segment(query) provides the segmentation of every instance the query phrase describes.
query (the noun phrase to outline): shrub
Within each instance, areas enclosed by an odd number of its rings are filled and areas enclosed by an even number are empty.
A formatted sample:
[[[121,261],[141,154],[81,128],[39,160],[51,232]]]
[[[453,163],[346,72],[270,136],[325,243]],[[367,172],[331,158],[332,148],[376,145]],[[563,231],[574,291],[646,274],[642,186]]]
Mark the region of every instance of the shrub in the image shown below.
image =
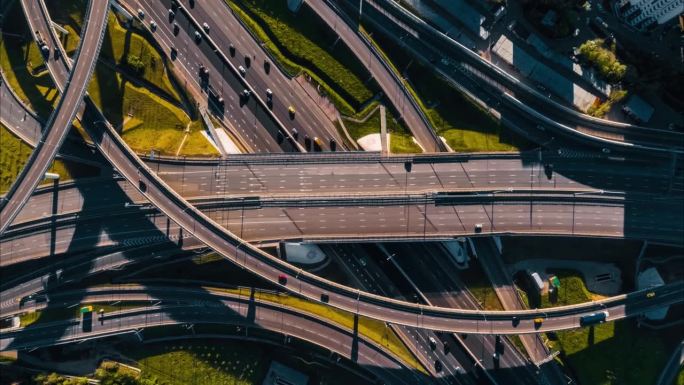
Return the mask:
[[[593,40],[590,40],[582,44],[579,48],[580,54],[588,60],[599,72],[603,76],[608,80],[612,82],[619,82],[624,76],[627,70],[627,66],[619,62],[613,51],[608,49],[603,46],[604,41],[601,39],[597,39]]]
[[[145,64],[141,59],[141,58],[135,55],[129,54],[126,58],[126,65],[137,74],[139,74],[140,75],[144,73],[145,65]]]

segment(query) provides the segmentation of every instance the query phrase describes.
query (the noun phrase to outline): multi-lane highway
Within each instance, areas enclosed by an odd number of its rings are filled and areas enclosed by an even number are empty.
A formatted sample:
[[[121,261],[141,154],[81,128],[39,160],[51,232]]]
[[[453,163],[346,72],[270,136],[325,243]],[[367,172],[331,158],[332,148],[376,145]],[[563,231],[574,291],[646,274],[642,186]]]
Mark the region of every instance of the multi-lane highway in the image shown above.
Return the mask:
[[[448,36],[442,33],[412,14],[394,1],[376,0],[366,2],[363,11],[365,20],[387,31],[389,37],[397,40],[402,47],[412,50],[444,74],[477,78],[477,82],[466,84],[470,87],[483,88],[491,87],[494,91],[490,93],[501,103],[512,107],[516,114],[528,115],[536,120],[536,124],[567,135],[571,135],[597,145],[637,150],[671,152],[684,152],[684,134],[663,129],[645,128],[624,123],[595,118],[578,112],[560,104],[515,78]],[[349,12],[356,14],[359,9],[359,0],[346,0],[341,2]],[[476,93],[478,89],[470,89]]]
[[[589,192],[551,195],[544,202],[535,194],[482,191],[458,196],[452,201],[433,194],[397,195],[346,195],[334,197],[279,197],[255,199],[191,199],[193,204],[216,222],[249,242],[270,242],[284,239],[303,240],[445,239],[463,235],[492,234],[521,234],[623,237],[673,243],[681,242],[682,220],[678,213],[682,207],[682,203],[672,202],[655,203],[648,197],[641,201],[593,195]],[[152,208],[126,207],[126,202],[118,199],[87,203],[88,211],[56,211],[61,198],[75,206],[80,202],[78,192],[73,188],[56,194],[43,193],[27,206],[31,214],[23,223],[13,226],[2,238],[2,265],[14,264],[36,256],[41,256],[98,245],[102,246],[143,239],[154,242],[155,236],[177,240],[190,235]],[[107,190],[108,184],[86,189],[94,192]]]
[[[68,79],[62,79],[60,75],[53,75],[64,91],[58,105],[46,124],[46,128],[41,139],[21,173],[16,179],[8,193],[0,203],[0,234],[7,228],[29,198],[32,192],[44,176],[64,140],[81,105],[90,78],[97,60],[105,28],[105,21],[108,9],[108,2],[91,1],[87,19],[82,38],[77,54],[73,70],[70,74]],[[46,61],[53,61],[52,56],[53,49],[49,49]],[[52,71],[56,67],[51,64],[48,68]],[[66,60],[60,55],[56,61]],[[54,74],[62,72],[58,70]]]
[[[141,286],[129,285],[86,289],[82,291],[66,292],[53,295],[46,309],[58,309],[71,306],[75,303],[110,303],[118,301],[140,304],[140,308],[108,312],[102,319],[94,313],[91,331],[83,331],[81,321],[77,319],[32,325],[18,330],[3,332],[0,342],[0,350],[32,348],[136,332],[144,338],[144,329],[168,325],[199,324],[237,325],[250,328],[261,328],[314,343],[353,361],[389,383],[412,384],[415,380],[424,378],[423,374],[410,367],[387,348],[355,330],[334,323],[324,318],[266,298],[256,291],[242,290],[242,294],[228,292],[218,289],[182,288],[174,286]]]
[[[141,10],[145,16],[138,19],[149,28],[150,23],[154,21],[158,27],[152,34],[168,56],[188,87],[195,90],[200,103],[216,111],[249,150],[253,152],[267,152],[298,151],[288,140],[278,140],[278,133],[283,129],[281,120],[276,120],[265,104],[257,102],[256,96],[244,99],[241,95],[248,83],[254,89],[252,79],[242,78],[237,72],[238,65],[238,58],[244,58],[244,51],[238,52],[236,47],[236,57],[230,57],[228,42],[233,40],[217,24],[208,34],[192,22],[184,12],[177,7],[173,19],[169,15],[170,1],[126,1],[121,3],[135,15]],[[250,73],[258,74],[251,77],[269,76],[264,72],[262,64],[254,62],[250,67]],[[223,108],[217,104],[215,99],[210,102],[208,95],[209,86],[225,100]],[[304,112],[300,120],[313,125],[323,123],[317,119],[315,124],[310,115]],[[201,66],[208,70],[209,74],[204,81],[200,73]],[[282,76],[274,65],[270,76]],[[261,99],[266,100],[265,89],[259,89]],[[284,93],[289,94],[289,87],[281,83]],[[202,38],[196,41],[195,32],[202,34]],[[242,31],[243,42],[246,32]],[[173,25],[178,25],[177,31]]]
[[[606,306],[611,312],[610,320],[646,310],[678,301],[682,284],[668,285],[658,289],[656,298],[648,300],[643,293],[615,298],[597,303],[577,305],[571,309],[548,309],[544,311],[522,311],[503,315],[489,312],[478,312],[423,306],[390,299],[352,289],[321,278],[288,264],[261,251],[223,228],[216,222],[192,206],[160,179],[127,147],[110,126],[96,127],[85,124],[89,134],[103,153],[123,176],[134,184],[139,191],[174,222],[228,259],[273,283],[281,282],[282,286],[312,300],[320,300],[322,294],[327,294],[327,302],[334,307],[390,322],[439,330],[458,331],[477,333],[518,333],[555,330],[576,327],[579,323],[579,316]],[[547,320],[542,326],[533,325],[532,319],[542,316]],[[513,315],[521,317],[520,323],[517,327],[510,324]]]
[[[407,92],[404,86],[399,78],[400,74],[394,74],[391,68],[368,41],[364,39],[360,32],[351,28],[341,17],[345,14],[333,11],[334,3],[323,0],[307,1],[308,6],[333,30],[355,55],[358,60],[366,66],[385,94],[423,149],[427,152],[437,152],[447,150],[445,146],[411,94]]]
[[[453,257],[438,243],[431,242],[418,244],[388,244],[384,246],[388,254],[386,263],[395,264],[401,273],[407,274],[405,279],[411,283],[421,298],[427,303],[447,307],[466,308],[477,309],[481,307],[469,292],[459,277],[460,273],[453,262]],[[530,371],[531,365],[506,338],[498,338],[494,336],[468,336],[464,338],[458,335],[451,337],[444,335],[444,341],[458,340],[490,374],[498,384],[532,384],[537,383],[536,375]],[[499,360],[492,358],[496,352]],[[468,270],[464,270],[463,274],[469,274]]]

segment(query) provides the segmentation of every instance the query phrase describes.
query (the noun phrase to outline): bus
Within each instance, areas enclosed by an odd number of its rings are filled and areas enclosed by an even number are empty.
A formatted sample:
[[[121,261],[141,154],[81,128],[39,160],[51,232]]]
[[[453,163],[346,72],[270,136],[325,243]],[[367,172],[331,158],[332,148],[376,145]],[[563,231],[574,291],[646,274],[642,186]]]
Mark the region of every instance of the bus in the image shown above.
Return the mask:
[[[580,317],[580,325],[583,326],[595,325],[596,324],[604,323],[609,315],[610,314],[606,311],[601,311],[603,312],[594,313]]]

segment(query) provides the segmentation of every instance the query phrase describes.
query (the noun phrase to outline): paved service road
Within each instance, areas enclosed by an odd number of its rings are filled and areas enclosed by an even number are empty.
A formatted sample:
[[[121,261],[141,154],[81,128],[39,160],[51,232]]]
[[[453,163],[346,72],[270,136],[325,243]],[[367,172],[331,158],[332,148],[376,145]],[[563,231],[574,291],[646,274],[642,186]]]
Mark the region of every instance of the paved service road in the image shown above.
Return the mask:
[[[74,67],[57,107],[48,121],[42,139],[38,144],[21,173],[14,182],[10,190],[2,202],[0,209],[0,234],[7,228],[26,202],[37,185],[41,181],[63,142],[82,103],[84,94],[98,56],[105,28],[105,21],[109,7],[109,2],[91,1],[85,28]]]

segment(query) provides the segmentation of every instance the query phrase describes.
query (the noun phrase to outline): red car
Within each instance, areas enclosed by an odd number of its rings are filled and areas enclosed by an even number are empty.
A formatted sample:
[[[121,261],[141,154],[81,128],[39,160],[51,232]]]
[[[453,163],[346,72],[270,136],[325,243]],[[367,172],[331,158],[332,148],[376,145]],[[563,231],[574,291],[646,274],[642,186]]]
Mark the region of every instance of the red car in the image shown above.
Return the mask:
[[[283,274],[281,274],[278,276],[278,280],[279,284],[284,285],[286,285],[287,281],[287,276]]]

